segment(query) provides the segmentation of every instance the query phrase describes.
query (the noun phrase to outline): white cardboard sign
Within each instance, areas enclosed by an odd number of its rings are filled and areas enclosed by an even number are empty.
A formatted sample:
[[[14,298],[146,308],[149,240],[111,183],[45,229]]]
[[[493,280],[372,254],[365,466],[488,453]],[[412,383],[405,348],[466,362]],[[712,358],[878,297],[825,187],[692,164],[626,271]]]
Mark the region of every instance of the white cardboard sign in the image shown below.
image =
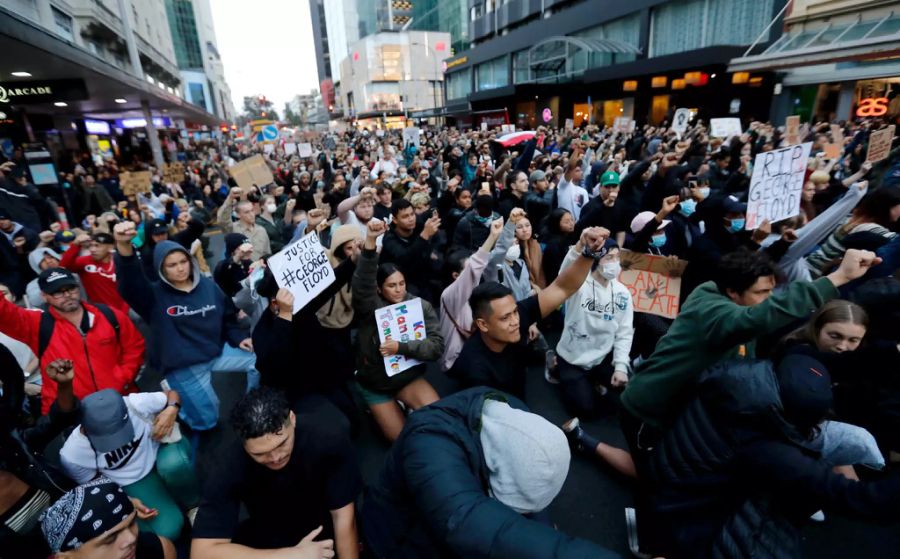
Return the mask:
[[[710,119],[710,132],[711,136],[716,137],[726,138],[734,136],[740,136],[743,132],[740,119],[735,117],[729,117],[725,118],[716,118]]]
[[[268,259],[268,266],[273,274],[279,287],[287,289],[294,295],[293,313],[296,313],[327,287],[335,281],[335,274],[316,233],[312,232],[286,247]]]
[[[402,342],[426,339],[426,334],[421,299],[416,298],[404,302],[380,308],[375,311],[375,315],[379,337],[381,343],[391,340]],[[422,362],[402,355],[397,354],[384,358],[385,372],[390,377],[398,374]]]
[[[801,197],[808,159],[812,146],[811,142],[758,154],[755,160],[749,189],[746,219],[746,230],[754,230],[766,219],[773,223],[799,214]]]

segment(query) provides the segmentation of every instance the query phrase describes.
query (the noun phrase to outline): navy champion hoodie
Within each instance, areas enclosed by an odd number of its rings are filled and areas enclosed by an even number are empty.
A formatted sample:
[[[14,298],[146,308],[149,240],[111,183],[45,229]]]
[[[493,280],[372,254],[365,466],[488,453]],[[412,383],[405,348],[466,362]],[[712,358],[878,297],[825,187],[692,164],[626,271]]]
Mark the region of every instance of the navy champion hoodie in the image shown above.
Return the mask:
[[[225,341],[235,347],[249,335],[237,325],[237,310],[233,303],[212,280],[202,275],[197,264],[182,246],[166,239],[155,247],[153,268],[158,276],[152,281],[146,277],[138,257],[115,255],[118,289],[123,298],[152,328],[150,355],[154,364],[164,372],[205,362],[219,356]],[[162,275],[162,262],[172,251],[181,251],[191,259],[193,286],[189,292],[180,291],[172,286]]]

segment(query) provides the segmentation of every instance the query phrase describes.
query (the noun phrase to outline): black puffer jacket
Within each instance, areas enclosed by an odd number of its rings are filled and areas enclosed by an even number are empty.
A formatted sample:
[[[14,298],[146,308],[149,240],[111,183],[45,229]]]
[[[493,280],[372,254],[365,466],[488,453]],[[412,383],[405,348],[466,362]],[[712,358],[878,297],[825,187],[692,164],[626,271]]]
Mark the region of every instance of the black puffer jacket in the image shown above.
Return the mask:
[[[800,544],[795,527],[817,510],[830,507],[855,515],[885,520],[900,517],[900,478],[896,475],[874,483],[855,482],[833,473],[830,465],[820,459],[818,439],[806,440],[783,418],[779,386],[770,361],[736,361],[710,368],[697,388],[699,394],[653,451],[649,468],[650,508],[643,517],[660,531],[655,535],[661,548],[652,550],[671,558],[797,557]]]

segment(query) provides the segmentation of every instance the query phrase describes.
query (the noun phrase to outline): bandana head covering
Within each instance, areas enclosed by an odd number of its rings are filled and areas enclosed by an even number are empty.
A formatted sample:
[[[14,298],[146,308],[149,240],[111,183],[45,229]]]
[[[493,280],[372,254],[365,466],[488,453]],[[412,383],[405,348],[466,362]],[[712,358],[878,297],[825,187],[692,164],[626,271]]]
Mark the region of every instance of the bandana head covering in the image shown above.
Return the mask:
[[[132,503],[120,486],[102,477],[79,486],[63,495],[59,500],[43,513],[40,519],[42,532],[50,548],[53,553],[78,549],[85,543],[101,535],[126,519],[134,510]]]

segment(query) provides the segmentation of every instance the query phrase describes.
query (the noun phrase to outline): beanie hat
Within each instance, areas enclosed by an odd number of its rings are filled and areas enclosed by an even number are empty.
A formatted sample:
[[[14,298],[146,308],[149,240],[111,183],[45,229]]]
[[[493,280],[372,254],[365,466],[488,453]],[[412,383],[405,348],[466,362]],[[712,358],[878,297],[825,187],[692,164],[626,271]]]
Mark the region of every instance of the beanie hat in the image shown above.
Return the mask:
[[[824,365],[817,360],[805,355],[787,355],[778,365],[776,371],[783,410],[786,418],[800,429],[810,429],[822,422],[833,405],[833,395],[830,376]]]
[[[245,243],[250,243],[249,239],[244,235],[239,233],[230,233],[225,236],[224,242],[225,244],[225,253],[226,257],[231,257],[236,249]]]
[[[562,430],[539,415],[510,407],[507,403],[486,399],[483,409],[480,438],[489,475],[490,496],[521,514],[535,513],[545,509],[559,493],[567,477],[571,456],[566,437]]]

